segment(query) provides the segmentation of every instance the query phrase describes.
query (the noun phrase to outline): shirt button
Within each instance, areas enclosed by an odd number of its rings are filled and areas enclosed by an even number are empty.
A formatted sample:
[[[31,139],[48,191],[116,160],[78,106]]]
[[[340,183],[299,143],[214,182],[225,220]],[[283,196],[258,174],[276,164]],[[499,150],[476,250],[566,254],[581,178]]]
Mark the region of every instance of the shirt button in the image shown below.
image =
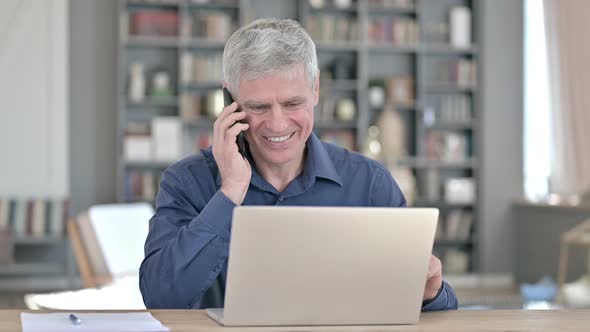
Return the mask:
[[[279,201],[281,202],[285,200],[285,198],[283,197],[279,197]]]
[[[220,265],[216,265],[214,268],[214,272],[219,272],[221,268]]]

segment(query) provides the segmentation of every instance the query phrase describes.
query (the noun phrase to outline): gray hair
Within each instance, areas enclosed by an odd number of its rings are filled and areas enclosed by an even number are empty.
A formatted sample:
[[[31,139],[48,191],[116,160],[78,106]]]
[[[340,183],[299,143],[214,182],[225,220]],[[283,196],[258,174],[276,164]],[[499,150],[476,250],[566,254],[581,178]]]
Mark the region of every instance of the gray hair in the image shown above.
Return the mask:
[[[231,35],[225,46],[223,54],[223,78],[232,94],[236,97],[238,85],[241,79],[252,80],[280,71],[297,64],[303,64],[306,75],[312,89],[315,89],[315,83],[319,74],[318,64],[315,45],[311,38],[298,22],[288,19],[265,18],[256,20],[241,28]]]

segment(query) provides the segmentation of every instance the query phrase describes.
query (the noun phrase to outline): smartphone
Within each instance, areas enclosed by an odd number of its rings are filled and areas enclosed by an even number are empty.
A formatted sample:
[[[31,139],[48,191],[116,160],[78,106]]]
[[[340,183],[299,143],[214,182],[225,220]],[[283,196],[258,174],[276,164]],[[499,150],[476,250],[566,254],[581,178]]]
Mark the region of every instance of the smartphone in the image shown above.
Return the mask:
[[[246,153],[247,145],[246,140],[244,136],[244,132],[243,131],[238,134],[238,135],[236,139],[236,145],[237,143],[239,153],[245,158],[246,157]],[[234,102],[234,101],[228,89],[224,87],[223,90],[225,108],[229,105]],[[240,109],[237,109],[236,112],[240,111]]]

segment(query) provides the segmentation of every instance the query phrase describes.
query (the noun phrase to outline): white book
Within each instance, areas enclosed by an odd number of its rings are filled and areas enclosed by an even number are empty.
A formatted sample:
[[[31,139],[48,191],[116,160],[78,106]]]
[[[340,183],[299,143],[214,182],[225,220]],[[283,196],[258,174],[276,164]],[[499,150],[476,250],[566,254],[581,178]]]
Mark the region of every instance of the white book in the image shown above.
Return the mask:
[[[156,117],[152,119],[152,138],[154,159],[158,161],[174,161],[180,159],[182,156],[182,123],[178,117]]]
[[[37,237],[42,237],[45,235],[46,215],[46,205],[45,201],[41,200],[36,200],[33,202],[32,229],[32,236]]]
[[[184,52],[181,56],[181,64],[180,79],[181,83],[190,83],[192,82],[194,78],[192,74],[193,72],[193,57],[191,53],[189,52]]]
[[[148,161],[152,159],[152,138],[148,135],[127,135],[124,139],[124,154],[125,160],[130,161]]]
[[[10,225],[9,215],[10,209],[10,200],[6,199],[0,199],[0,231],[7,229]]]

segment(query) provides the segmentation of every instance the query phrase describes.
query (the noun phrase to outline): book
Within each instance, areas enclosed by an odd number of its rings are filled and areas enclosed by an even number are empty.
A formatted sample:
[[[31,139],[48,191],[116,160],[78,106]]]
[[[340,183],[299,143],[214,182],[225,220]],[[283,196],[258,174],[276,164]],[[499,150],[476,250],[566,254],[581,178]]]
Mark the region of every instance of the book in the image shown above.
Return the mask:
[[[12,222],[13,226],[13,229],[15,236],[21,236],[21,237],[26,235],[27,223],[27,202],[23,199],[17,199],[15,201],[13,218]]]
[[[182,156],[182,124],[179,117],[168,116],[170,117],[154,117],[152,120],[152,148],[154,160],[161,161],[174,161],[180,159]]]
[[[52,237],[57,238],[61,238],[64,232],[65,216],[65,211],[64,207],[65,205],[64,201],[56,199],[52,199],[50,203],[50,208],[51,214],[48,223],[49,227],[48,234]]]
[[[386,93],[387,99],[395,105],[410,105],[415,103],[414,81],[413,76],[405,75],[398,76],[392,77],[386,80]]]
[[[46,212],[46,202],[41,199],[37,199],[32,202],[33,206],[32,211],[32,218],[31,216],[32,223],[31,232],[31,236],[39,238],[45,236]]]
[[[149,135],[127,135],[124,137],[123,148],[123,153],[125,161],[148,161],[152,159],[152,137]]]
[[[0,198],[0,231],[4,230],[9,229],[10,225],[10,219],[9,221],[10,213],[10,200],[6,198],[2,198],[1,200]]]
[[[178,36],[178,21],[179,19],[177,11],[164,10],[140,9],[131,13],[129,21],[130,23],[129,30],[131,35],[146,36],[156,37],[161,36]]]

